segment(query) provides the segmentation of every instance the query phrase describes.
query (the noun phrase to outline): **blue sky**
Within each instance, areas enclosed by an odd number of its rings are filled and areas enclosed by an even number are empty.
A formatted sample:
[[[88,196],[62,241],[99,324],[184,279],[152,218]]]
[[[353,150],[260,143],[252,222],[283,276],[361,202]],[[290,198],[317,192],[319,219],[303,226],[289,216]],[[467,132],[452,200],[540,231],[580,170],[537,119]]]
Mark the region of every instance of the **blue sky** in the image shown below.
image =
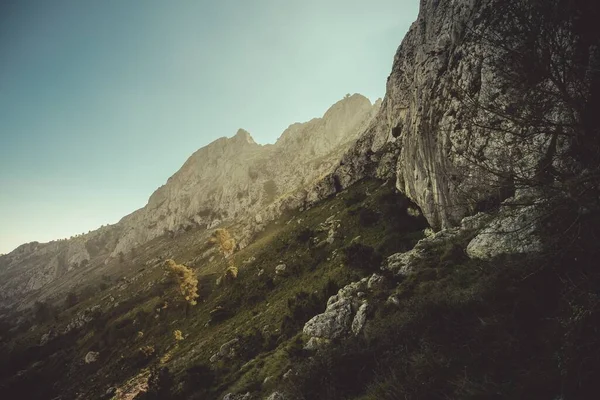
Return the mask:
[[[258,143],[272,143],[290,123],[306,121],[322,115],[328,107],[348,93],[361,93],[373,100],[383,96],[395,51],[418,12],[418,0],[377,0],[372,2],[348,0],[226,0],[216,1],[114,0],[1,0],[0,5],[0,253],[7,253],[20,244],[35,240],[43,242],[93,230],[103,224],[112,223],[145,204],[150,194],[173,174],[195,150],[222,136],[233,136],[239,127],[248,130]]]

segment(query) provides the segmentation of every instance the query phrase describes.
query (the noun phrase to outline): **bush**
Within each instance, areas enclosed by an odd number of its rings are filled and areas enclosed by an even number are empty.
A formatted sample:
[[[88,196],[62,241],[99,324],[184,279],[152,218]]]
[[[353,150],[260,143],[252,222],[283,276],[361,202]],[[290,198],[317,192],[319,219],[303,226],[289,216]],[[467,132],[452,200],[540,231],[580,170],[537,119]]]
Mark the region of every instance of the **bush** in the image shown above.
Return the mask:
[[[79,303],[79,299],[77,295],[74,291],[70,291],[67,295],[65,301],[65,306],[67,309],[72,307],[78,304]]]
[[[359,221],[362,227],[369,227],[374,225],[379,221],[380,215],[380,214],[368,208],[361,207],[358,213]]]
[[[365,192],[355,192],[348,195],[348,196],[344,198],[344,203],[346,207],[350,207],[359,203],[363,201],[367,198],[367,196]]]
[[[184,380],[184,390],[187,392],[194,392],[206,390],[211,388],[215,380],[215,374],[209,366],[203,364],[199,364],[190,368],[186,372],[186,376]]]
[[[179,286],[179,290],[185,301],[191,305],[197,305],[196,299],[199,297],[198,292],[198,280],[192,270],[184,265],[177,264],[172,260],[170,259],[165,261],[168,271],[174,275]]]
[[[297,233],[296,238],[297,242],[304,244],[308,243],[315,235],[315,233],[312,229],[305,227]]]
[[[358,243],[354,243],[342,249],[345,258],[345,262],[349,267],[371,271],[378,271],[383,259],[381,255],[372,247]]]
[[[300,330],[309,319],[323,310],[325,301],[323,297],[315,294],[314,293],[310,294],[304,291],[299,291],[295,296],[288,299],[287,304],[289,312],[283,319],[281,325],[281,333],[287,337],[292,337]]]
[[[173,379],[167,367],[161,367],[163,368],[153,370],[148,381],[148,390],[135,397],[136,400],[160,400],[173,398],[171,391],[173,384]]]

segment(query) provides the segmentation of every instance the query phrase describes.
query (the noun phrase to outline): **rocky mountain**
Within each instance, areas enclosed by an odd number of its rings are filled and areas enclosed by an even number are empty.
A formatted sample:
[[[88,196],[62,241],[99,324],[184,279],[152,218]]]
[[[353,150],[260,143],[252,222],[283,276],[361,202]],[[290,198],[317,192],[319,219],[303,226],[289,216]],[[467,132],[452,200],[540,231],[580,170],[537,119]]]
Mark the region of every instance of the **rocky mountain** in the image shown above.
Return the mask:
[[[285,130],[274,145],[258,145],[248,132],[241,129],[231,138],[221,138],[196,151],[172,177],[152,194],[146,206],[125,217],[116,224],[70,239],[45,244],[35,243],[27,244],[0,258],[0,289],[3,303],[10,303],[20,295],[41,289],[49,283],[59,278],[68,279],[72,271],[103,263],[109,259],[130,252],[138,246],[162,235],[174,235],[192,228],[212,228],[224,221],[247,220],[245,231],[239,233],[239,241],[242,247],[263,224],[279,215],[283,204],[302,188],[310,187],[313,183],[331,172],[344,152],[363,131],[379,110],[381,99],[373,104],[364,96],[355,94],[347,96],[332,106],[323,116],[304,123],[295,123]]]
[[[238,220],[251,215],[257,223],[272,219],[268,214],[268,206],[277,201],[282,201],[299,189],[308,186],[331,171],[350,142],[359,136],[378,110],[380,101],[372,105],[363,95],[352,95],[342,100],[331,107],[322,118],[317,118],[305,123],[295,123],[285,130],[275,144],[263,146],[256,143],[247,131],[239,130],[233,138],[222,138],[199,150],[190,157],[179,171],[170,178],[167,183],[152,194],[146,207],[124,218],[120,223],[125,233],[120,239],[113,253],[126,252],[133,247],[165,233],[173,233],[193,226],[212,227],[226,220]]]
[[[32,309],[0,309],[0,388],[16,398],[97,398],[118,399],[199,398],[216,399],[515,398],[596,399],[600,372],[598,239],[600,235],[600,113],[600,32],[596,28],[600,8],[592,2],[533,0],[421,0],[420,14],[396,52],[384,100],[373,105],[361,95],[345,97],[320,118],[290,126],[273,145],[258,145],[245,130],[200,149],[149,200],[147,205],[113,225],[67,241],[26,244],[0,259],[0,291],[6,304],[27,293],[37,300],[46,292],[63,290],[74,276],[92,281],[88,274],[116,270],[112,277],[96,279],[96,289],[71,301],[37,303]],[[239,245],[230,252],[206,245],[211,229],[223,226],[232,231]]]

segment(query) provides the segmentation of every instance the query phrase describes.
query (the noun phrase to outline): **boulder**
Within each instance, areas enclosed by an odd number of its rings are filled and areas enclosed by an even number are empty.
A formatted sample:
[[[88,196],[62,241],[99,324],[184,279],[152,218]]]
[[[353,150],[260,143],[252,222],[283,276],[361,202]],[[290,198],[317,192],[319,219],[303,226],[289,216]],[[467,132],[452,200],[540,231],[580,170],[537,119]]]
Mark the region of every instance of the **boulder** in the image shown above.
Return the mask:
[[[84,359],[85,363],[88,364],[93,363],[97,361],[99,356],[99,352],[95,352],[91,351],[87,353]]]
[[[369,278],[369,279],[367,283],[367,288],[370,290],[374,290],[383,288],[385,285],[385,277],[379,274],[375,273]]]
[[[348,298],[344,297],[328,306],[325,312],[314,317],[305,324],[303,331],[305,335],[329,339],[337,338],[344,335],[349,329],[352,319],[352,301]]]
[[[286,274],[286,270],[287,268],[286,264],[283,264],[283,263],[276,266],[275,271],[276,275],[281,276]]]
[[[367,318],[368,307],[368,303],[364,302],[359,308],[352,322],[351,326],[352,334],[356,335],[360,334],[366,322]]]
[[[500,255],[507,254],[517,254],[541,252],[543,247],[540,237],[537,233],[540,214],[539,208],[534,205],[520,207],[503,207],[500,214],[481,230],[469,243],[466,250],[468,257],[475,259],[491,259]]]

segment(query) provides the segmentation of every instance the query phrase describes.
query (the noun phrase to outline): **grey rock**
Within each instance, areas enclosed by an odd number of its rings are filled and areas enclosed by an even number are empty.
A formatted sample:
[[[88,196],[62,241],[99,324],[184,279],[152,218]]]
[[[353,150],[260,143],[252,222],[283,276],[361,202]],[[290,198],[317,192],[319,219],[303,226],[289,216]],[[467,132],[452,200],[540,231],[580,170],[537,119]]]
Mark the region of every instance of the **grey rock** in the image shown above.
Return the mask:
[[[351,329],[353,334],[356,335],[360,334],[367,320],[368,304],[369,303],[365,302],[359,308],[352,322]]]
[[[367,283],[367,288],[370,290],[374,290],[383,288],[385,285],[385,277],[379,274],[375,273],[369,278],[369,279]]]
[[[286,274],[286,270],[287,268],[286,264],[280,264],[275,267],[275,271],[276,275],[277,275],[281,276]]]
[[[305,335],[329,339],[333,339],[344,335],[349,329],[352,319],[352,301],[348,298],[344,297],[329,305],[324,313],[318,315],[309,320],[304,326],[303,331]]]
[[[468,257],[476,259],[490,259],[505,254],[515,254],[534,253],[543,251],[543,246],[539,234],[538,235],[540,211],[538,207],[534,205],[520,207],[512,207],[504,208],[499,215],[495,218],[478,233],[469,243],[466,250]]]
[[[391,304],[398,307],[400,306],[400,301],[397,296],[393,295],[390,295],[386,301],[387,304]]]
[[[220,357],[227,358],[234,358],[236,355],[237,351],[239,347],[239,339],[235,338],[227,342],[222,345],[221,346],[218,353]]]
[[[293,373],[293,369],[290,369],[284,373],[282,377],[285,380],[289,379]],[[311,340],[313,339],[315,338],[311,338]]]
[[[266,398],[264,399],[267,400],[285,400],[288,398],[281,392],[275,391],[277,392],[274,392]]]
[[[410,274],[422,259],[426,258],[430,254],[446,242],[454,240],[458,234],[464,233],[460,228],[452,228],[439,231],[428,237],[422,239],[416,244],[414,248],[407,252],[394,254],[388,257],[387,261],[382,268],[392,272],[397,276],[404,276]]]
[[[97,361],[99,356],[99,352],[95,352],[91,351],[87,353],[84,359],[85,363],[88,364],[93,363]]]
[[[248,392],[244,394],[238,394],[230,393],[226,394],[223,398],[223,400],[250,400],[251,398],[251,396],[249,392]]]
[[[330,340],[326,338],[312,337],[307,341],[307,342],[303,348],[305,350],[311,351],[315,351],[329,344]]]

